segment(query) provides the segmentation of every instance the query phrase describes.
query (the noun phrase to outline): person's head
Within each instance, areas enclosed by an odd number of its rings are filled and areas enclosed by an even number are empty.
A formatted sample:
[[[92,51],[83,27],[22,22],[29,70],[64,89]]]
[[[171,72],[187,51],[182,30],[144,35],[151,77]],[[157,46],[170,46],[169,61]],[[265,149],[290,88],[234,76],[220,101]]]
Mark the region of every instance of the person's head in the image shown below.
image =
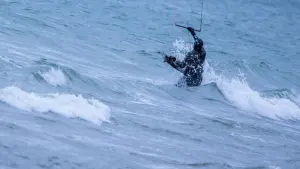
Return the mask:
[[[200,52],[203,46],[203,41],[200,39],[199,39],[195,41],[194,44],[194,50],[198,51],[199,52]]]

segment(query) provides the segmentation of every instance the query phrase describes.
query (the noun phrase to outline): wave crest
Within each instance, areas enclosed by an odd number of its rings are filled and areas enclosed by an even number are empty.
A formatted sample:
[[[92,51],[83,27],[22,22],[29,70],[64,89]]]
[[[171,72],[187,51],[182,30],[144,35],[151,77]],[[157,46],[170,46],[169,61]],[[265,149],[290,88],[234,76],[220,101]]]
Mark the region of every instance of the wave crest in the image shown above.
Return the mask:
[[[95,99],[86,99],[79,95],[78,96],[71,94],[62,94],[56,93],[44,94],[30,93],[23,90],[15,86],[11,86],[0,89],[0,100],[10,105],[15,107],[26,111],[49,112],[54,112],[63,115],[67,117],[75,117],[83,119],[92,122],[96,124],[101,124],[102,120],[108,122],[110,117],[110,107]]]

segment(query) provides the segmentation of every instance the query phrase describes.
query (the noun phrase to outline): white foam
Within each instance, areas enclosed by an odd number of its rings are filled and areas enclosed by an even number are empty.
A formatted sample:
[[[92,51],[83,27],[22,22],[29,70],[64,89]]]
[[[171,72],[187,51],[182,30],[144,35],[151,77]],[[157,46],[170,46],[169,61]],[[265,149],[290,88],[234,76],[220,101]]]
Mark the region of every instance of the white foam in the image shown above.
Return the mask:
[[[205,67],[204,79],[205,79],[204,83],[215,82],[219,88],[223,93],[228,100],[241,109],[246,111],[255,112],[259,113],[264,116],[275,119],[281,118],[288,119],[300,119],[300,109],[295,103],[290,100],[284,98],[268,97],[263,97],[259,92],[252,89],[247,82],[245,78],[238,78],[238,77],[230,79],[215,74],[215,73],[208,63],[206,63]]]
[[[67,80],[63,72],[59,69],[57,69],[51,68],[48,72],[42,73],[40,73],[40,74],[48,84],[50,84],[54,86],[63,85],[67,82]]]
[[[211,68],[206,60],[204,65],[203,84],[214,82],[216,83],[218,87],[229,101],[233,103],[237,107],[243,110],[250,112],[256,112],[264,116],[275,119],[281,118],[286,119],[300,119],[300,109],[295,103],[290,100],[284,98],[268,97],[263,97],[259,92],[252,89],[247,82],[243,75],[239,74],[240,78],[236,77],[237,78],[228,78],[221,75],[217,75],[214,71],[212,67]],[[191,49],[182,44],[184,42],[175,42],[174,48],[181,48],[176,51],[182,54],[181,50],[186,50]]]
[[[182,39],[178,39],[180,40],[176,40],[173,44],[173,48],[174,47],[172,52],[175,57],[177,57],[182,60],[188,52],[192,50],[192,45],[190,44],[184,43],[186,42]]]
[[[96,124],[101,124],[102,121],[109,121],[110,113],[110,108],[106,105],[97,100],[93,99],[86,99],[79,95],[78,96],[70,94],[60,94],[56,93],[44,94],[29,93],[19,88],[14,86],[10,86],[2,89],[0,89],[0,100],[10,105],[20,109],[28,111],[47,112],[54,112],[63,115],[67,117],[75,117],[83,119],[92,122]]]

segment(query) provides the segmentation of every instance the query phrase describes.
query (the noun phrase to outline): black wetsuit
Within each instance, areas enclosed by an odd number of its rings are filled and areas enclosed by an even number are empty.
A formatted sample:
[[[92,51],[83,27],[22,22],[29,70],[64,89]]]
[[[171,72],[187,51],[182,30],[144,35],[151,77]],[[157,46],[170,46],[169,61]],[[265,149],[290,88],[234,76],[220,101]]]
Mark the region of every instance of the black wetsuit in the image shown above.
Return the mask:
[[[200,85],[202,81],[203,66],[204,60],[205,62],[206,52],[203,46],[200,52],[198,52],[195,50],[193,50],[187,54],[183,61],[179,61],[177,60],[169,63],[171,66],[184,74],[184,77],[183,77],[185,81],[187,86],[198,86]]]
[[[206,52],[203,46],[203,41],[197,37],[195,33],[193,28],[188,28],[188,29],[193,36],[193,37],[195,41],[194,45],[194,49],[186,55],[183,61],[178,61],[175,57],[171,56],[165,56],[165,61],[171,65],[171,66],[184,74],[183,80],[185,81],[187,86],[197,86],[201,85],[202,80],[203,66],[206,56]]]

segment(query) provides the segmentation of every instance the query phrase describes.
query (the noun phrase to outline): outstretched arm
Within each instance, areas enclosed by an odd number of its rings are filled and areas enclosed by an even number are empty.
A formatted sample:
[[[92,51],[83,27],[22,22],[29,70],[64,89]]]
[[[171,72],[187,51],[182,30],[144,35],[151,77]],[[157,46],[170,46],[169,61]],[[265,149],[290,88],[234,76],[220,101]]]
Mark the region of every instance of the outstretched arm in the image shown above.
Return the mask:
[[[179,71],[183,73],[183,70],[182,67],[183,69],[186,65],[185,61],[182,61],[176,60],[176,58],[172,56],[167,56],[166,54],[165,58],[165,62],[166,62],[172,66],[174,68]]]

